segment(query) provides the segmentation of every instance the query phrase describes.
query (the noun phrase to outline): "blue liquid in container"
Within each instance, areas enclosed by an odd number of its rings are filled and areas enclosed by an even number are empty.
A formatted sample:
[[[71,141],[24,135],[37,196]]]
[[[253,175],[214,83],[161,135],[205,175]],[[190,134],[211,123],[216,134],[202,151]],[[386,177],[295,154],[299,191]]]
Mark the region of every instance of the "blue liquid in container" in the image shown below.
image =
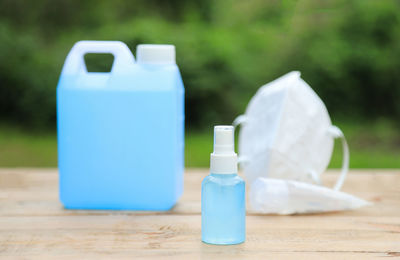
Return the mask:
[[[211,174],[203,180],[202,185],[202,241],[212,244],[237,244],[245,241],[245,181],[236,174]]]
[[[174,206],[183,191],[184,145],[184,90],[179,70],[175,63],[175,49],[166,51],[171,57],[161,55],[161,63],[153,56],[145,58],[148,50],[142,51],[142,60],[135,61],[127,45],[120,42],[107,42],[83,41],[76,43],[68,56],[61,74],[57,90],[58,158],[60,181],[60,199],[67,209],[109,209],[150,210],[167,210]],[[99,73],[87,72],[83,59],[84,53],[111,53],[115,56],[111,73]]]
[[[202,217],[202,241],[207,243],[221,245],[238,244],[245,241],[246,226],[245,225],[246,212],[245,201],[245,182],[236,174],[237,170],[237,156],[234,152],[233,126],[216,126],[214,132],[214,152],[211,154],[210,167],[211,174],[204,178],[202,185],[201,209]]]

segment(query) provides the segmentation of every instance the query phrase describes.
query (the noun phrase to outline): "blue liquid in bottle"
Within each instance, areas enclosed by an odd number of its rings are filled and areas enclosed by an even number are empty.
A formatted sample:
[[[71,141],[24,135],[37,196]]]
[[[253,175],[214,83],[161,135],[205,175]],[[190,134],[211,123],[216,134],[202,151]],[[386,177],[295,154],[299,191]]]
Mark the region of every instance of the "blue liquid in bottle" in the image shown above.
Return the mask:
[[[206,177],[202,183],[202,242],[221,245],[238,244],[245,241],[245,182],[236,174],[237,170],[237,158],[234,152],[233,141],[233,126],[215,126],[214,151],[211,155],[211,164],[210,168],[211,174]]]
[[[127,46],[121,42],[109,41],[81,41],[74,45],[66,60],[57,89],[58,153],[58,163],[60,175],[60,199],[67,209],[142,210],[168,210],[173,207],[183,192],[184,143],[184,89],[179,70],[175,62],[175,48],[170,45],[139,45],[137,49],[137,62]],[[114,55],[114,61],[111,71],[107,73],[95,72],[88,72],[83,58],[85,53],[110,53]]]

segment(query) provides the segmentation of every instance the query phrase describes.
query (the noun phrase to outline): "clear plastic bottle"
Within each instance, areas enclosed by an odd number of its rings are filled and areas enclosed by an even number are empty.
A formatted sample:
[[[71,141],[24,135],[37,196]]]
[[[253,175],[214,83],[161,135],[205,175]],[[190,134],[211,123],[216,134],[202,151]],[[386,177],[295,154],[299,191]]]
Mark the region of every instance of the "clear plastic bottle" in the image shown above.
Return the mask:
[[[234,128],[231,126],[215,126],[214,131],[214,151],[211,155],[210,166],[210,174],[202,181],[202,241],[211,244],[218,244],[222,245],[237,244],[241,243],[245,241],[245,182],[237,174],[237,156],[234,150]]]

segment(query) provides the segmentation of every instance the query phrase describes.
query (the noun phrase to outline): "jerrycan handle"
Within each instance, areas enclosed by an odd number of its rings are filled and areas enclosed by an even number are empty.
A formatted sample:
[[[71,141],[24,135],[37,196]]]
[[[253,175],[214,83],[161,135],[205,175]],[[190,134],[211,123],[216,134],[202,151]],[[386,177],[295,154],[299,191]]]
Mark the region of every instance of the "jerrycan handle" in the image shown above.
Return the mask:
[[[134,56],[132,54],[127,45],[122,42],[118,41],[80,41],[75,43],[68,55],[65,62],[63,67],[62,74],[67,75],[72,75],[83,74],[88,73],[87,70],[84,59],[84,55],[88,53],[111,53],[114,57],[114,61],[111,69],[111,73],[123,73],[129,71],[135,62]]]

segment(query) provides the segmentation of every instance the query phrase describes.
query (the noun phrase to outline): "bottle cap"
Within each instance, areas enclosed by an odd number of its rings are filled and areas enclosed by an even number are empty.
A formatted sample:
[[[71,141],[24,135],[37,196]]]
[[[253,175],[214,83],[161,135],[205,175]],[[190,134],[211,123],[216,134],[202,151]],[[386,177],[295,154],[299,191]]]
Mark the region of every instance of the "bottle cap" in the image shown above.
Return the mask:
[[[151,44],[141,44],[137,46],[136,54],[138,63],[149,64],[167,65],[172,64],[176,64],[175,59],[175,46],[173,45]]]
[[[214,126],[214,150],[210,157],[210,172],[218,174],[233,174],[237,173],[237,155],[234,150],[234,126]]]

